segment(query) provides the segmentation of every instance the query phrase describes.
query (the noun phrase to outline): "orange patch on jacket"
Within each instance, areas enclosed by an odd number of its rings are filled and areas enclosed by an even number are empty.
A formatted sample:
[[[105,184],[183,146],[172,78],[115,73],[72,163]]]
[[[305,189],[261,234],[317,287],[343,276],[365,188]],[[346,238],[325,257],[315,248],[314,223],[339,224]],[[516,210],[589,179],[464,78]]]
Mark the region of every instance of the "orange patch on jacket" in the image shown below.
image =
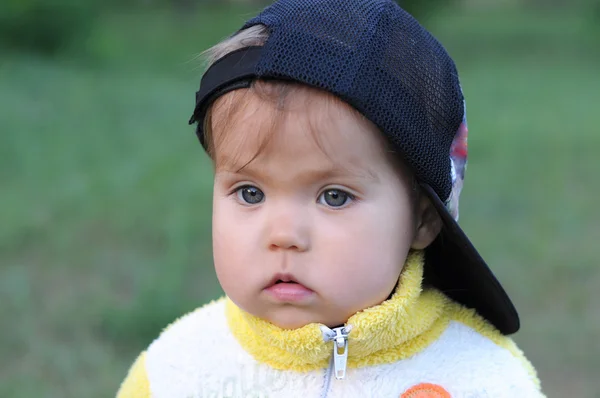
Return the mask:
[[[442,387],[438,385],[427,383],[422,383],[413,387],[412,387],[401,395],[400,398],[451,398],[450,394]]]

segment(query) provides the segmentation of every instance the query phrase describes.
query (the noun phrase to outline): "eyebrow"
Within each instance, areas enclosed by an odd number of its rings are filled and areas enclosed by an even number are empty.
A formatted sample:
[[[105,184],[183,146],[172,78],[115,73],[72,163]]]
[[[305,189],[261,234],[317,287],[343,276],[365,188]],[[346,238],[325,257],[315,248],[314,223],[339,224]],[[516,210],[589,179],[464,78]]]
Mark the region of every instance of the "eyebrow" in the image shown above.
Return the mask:
[[[313,169],[301,173],[296,177],[298,181],[310,181],[349,177],[375,181],[380,181],[379,177],[376,173],[369,169],[346,168],[336,165],[337,166],[320,169]],[[251,166],[251,164],[247,164],[241,167],[217,167],[216,172],[220,171],[233,174],[244,174],[253,177],[257,177],[264,173]]]
[[[302,173],[302,178],[319,180],[323,179],[345,177],[349,176],[355,178],[371,180],[379,180],[378,176],[372,170],[366,169],[366,170],[354,168],[347,168],[336,166],[337,167],[328,168],[320,170],[312,170]]]

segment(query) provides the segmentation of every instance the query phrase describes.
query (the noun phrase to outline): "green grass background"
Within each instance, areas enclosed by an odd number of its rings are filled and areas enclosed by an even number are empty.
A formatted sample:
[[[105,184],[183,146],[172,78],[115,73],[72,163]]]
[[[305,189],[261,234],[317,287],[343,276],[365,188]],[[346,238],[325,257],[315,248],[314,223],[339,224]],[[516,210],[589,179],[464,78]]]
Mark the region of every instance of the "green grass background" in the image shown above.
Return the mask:
[[[210,235],[211,167],[187,124],[202,69],[195,55],[239,27],[251,13],[247,9],[205,8],[187,16],[155,11],[100,16],[90,35],[60,56],[49,58],[0,50],[0,317],[0,397],[112,397],[135,356],[173,319],[221,294],[212,268]],[[537,368],[549,397],[600,397],[600,270],[598,263],[600,228],[600,177],[600,29],[585,16],[506,9],[472,10],[440,14],[426,23],[456,58],[468,103],[470,131],[470,160],[461,207],[461,224],[507,288],[521,313],[523,328],[515,338]]]

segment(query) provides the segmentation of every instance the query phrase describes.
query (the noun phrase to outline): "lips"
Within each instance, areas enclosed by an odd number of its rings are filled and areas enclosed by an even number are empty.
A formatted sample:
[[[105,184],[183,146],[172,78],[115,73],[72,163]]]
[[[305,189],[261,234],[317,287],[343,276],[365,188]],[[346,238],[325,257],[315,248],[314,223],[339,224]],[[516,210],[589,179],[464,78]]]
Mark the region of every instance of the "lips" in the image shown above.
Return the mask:
[[[314,291],[303,285],[291,274],[276,274],[271,280],[264,291],[273,301],[288,303],[292,303],[304,301],[314,294]]]
[[[272,286],[273,285],[281,283],[294,283],[298,284],[299,283],[295,277],[291,274],[287,273],[277,273],[271,280],[268,285],[268,287]]]

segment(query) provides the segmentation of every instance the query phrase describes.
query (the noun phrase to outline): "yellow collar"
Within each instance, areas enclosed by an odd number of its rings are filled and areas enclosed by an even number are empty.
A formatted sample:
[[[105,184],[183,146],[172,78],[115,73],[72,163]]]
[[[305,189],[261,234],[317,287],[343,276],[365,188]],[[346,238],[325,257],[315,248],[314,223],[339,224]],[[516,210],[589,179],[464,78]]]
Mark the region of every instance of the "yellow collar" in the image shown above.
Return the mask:
[[[350,317],[346,325],[351,327],[348,337],[348,367],[353,368],[394,362],[409,357],[422,350],[439,337],[447,326],[449,319],[444,314],[449,302],[443,294],[433,289],[422,290],[422,285],[424,256],[422,252],[413,252],[408,257],[397,287],[392,297],[379,305],[364,310]],[[245,312],[227,298],[226,315],[230,329],[237,340],[257,361],[268,364],[274,368],[301,371],[307,371],[326,368],[333,351],[333,343],[324,341],[321,325],[313,323],[297,329],[285,330]]]

